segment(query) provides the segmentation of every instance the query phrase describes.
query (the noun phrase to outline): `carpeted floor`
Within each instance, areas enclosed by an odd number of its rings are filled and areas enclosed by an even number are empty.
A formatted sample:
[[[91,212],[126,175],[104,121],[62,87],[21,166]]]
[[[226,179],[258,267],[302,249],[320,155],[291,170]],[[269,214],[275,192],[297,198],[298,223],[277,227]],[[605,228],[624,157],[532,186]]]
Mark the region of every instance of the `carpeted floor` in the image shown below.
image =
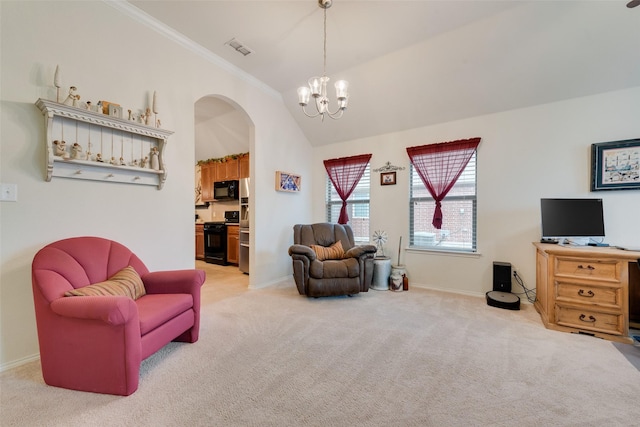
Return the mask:
[[[43,383],[37,361],[1,374],[1,426],[456,426],[636,426],[640,417],[640,371],[610,342],[586,336],[546,330],[532,306],[527,304],[519,312],[487,307],[485,299],[415,288],[407,292],[370,292],[351,297],[309,299],[298,295],[292,280],[263,290],[246,290],[246,276],[222,273],[222,268],[206,265],[209,279],[203,290],[203,306],[200,341],[195,344],[172,343],[143,362],[139,390],[129,398],[78,392],[49,387]]]

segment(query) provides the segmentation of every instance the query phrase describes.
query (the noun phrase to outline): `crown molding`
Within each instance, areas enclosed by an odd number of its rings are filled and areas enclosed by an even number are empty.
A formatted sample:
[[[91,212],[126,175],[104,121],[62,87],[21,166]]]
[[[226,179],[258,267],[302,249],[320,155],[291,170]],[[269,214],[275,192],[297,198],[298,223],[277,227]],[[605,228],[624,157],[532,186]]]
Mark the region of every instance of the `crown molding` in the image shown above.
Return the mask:
[[[255,77],[218,56],[199,44],[174,29],[159,21],[145,12],[136,7],[125,0],[102,0],[103,2],[140,23],[154,30],[168,39],[173,41],[188,50],[237,77],[275,98],[282,101],[282,95],[271,87]]]

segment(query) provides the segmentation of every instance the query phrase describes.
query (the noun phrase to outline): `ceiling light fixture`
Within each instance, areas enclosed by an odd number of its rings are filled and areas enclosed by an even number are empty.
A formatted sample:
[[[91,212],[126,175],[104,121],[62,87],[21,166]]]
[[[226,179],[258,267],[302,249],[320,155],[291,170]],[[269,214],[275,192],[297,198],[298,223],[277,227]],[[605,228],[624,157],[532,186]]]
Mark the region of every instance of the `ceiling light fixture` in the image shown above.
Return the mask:
[[[322,77],[312,77],[308,82],[308,86],[299,87],[297,91],[298,95],[299,103],[305,115],[312,118],[320,116],[323,122],[326,115],[333,119],[338,119],[342,117],[344,111],[347,107],[348,99],[348,82],[344,80],[337,81],[335,85],[338,104],[338,108],[335,112],[331,112],[329,108],[329,101],[326,88],[329,79],[326,75],[326,61],[327,17],[327,10],[332,4],[332,0],[318,0],[319,7],[323,9],[324,15],[324,34],[323,57],[323,73]],[[312,114],[307,113],[305,109],[310,100],[310,96],[314,98],[316,108],[317,112]]]

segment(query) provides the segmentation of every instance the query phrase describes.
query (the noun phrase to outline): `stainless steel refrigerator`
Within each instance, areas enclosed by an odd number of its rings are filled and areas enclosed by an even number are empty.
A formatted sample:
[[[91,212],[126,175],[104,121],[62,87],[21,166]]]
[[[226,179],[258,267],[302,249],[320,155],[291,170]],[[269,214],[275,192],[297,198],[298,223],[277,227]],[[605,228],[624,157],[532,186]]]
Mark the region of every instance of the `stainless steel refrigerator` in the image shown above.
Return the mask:
[[[249,192],[250,178],[244,178],[239,181],[240,193],[239,195],[240,199],[240,219],[239,242],[240,246],[239,253],[239,267],[240,271],[246,274],[249,274],[249,260],[250,238],[249,215]]]

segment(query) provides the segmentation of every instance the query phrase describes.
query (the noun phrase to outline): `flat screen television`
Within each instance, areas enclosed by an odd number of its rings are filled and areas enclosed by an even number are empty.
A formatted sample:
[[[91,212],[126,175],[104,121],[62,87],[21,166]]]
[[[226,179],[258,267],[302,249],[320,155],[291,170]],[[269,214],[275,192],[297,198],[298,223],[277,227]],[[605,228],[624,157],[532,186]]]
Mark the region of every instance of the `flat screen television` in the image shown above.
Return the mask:
[[[542,234],[543,239],[556,239],[587,238],[599,237],[604,239],[605,233],[604,225],[603,204],[602,199],[592,198],[573,198],[557,199],[545,198],[541,200],[541,212]]]

